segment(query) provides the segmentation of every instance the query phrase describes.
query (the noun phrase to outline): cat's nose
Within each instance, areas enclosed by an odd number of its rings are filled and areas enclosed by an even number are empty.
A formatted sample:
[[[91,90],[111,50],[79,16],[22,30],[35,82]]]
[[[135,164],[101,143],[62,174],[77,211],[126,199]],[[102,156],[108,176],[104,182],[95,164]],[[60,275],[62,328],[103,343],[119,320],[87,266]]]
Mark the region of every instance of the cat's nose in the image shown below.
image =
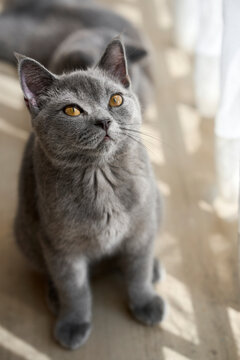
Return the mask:
[[[96,126],[100,127],[106,131],[107,131],[111,124],[111,120],[107,119],[103,119],[99,120],[96,120],[95,123]]]

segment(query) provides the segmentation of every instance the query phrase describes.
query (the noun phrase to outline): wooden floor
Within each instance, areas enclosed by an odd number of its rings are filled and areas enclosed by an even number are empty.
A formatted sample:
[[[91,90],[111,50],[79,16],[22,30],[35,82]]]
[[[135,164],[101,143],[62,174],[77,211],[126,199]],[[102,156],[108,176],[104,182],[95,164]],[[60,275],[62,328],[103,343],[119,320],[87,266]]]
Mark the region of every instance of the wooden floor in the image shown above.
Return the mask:
[[[15,71],[1,63],[0,74],[0,264],[0,360],[73,360],[77,359],[92,360],[187,360],[235,360],[240,359],[240,299],[237,275],[237,222],[228,222],[220,217],[213,204],[216,182],[214,171],[214,145],[213,120],[200,118],[194,107],[191,81],[192,61],[183,51],[174,47],[172,39],[172,18],[168,0],[131,0],[118,2],[104,1],[142,27],[152,40],[155,51],[155,66],[156,90],[155,105],[148,109],[143,131],[151,136],[144,136],[165,200],[165,217],[162,231],[157,240],[156,252],[166,269],[166,275],[157,289],[168,302],[168,316],[160,327],[148,328],[138,324],[128,314],[120,280],[114,275],[99,279],[93,283],[94,302],[93,329],[90,339],[84,347],[74,352],[65,351],[55,343],[52,337],[53,318],[47,310],[44,299],[44,285],[40,276],[32,272],[15,246],[12,231],[12,223],[15,211],[17,176],[22,153],[29,129],[29,118],[24,106]]]

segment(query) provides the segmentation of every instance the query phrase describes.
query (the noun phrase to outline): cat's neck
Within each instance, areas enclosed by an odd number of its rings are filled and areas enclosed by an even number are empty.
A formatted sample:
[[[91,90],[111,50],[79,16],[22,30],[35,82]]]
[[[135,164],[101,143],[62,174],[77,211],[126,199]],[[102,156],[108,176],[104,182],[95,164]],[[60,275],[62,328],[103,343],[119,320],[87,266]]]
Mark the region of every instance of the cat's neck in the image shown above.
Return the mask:
[[[90,171],[94,171],[98,169],[105,169],[108,167],[112,167],[116,169],[121,169],[125,168],[127,171],[134,164],[140,160],[139,155],[142,151],[141,150],[142,145],[137,143],[130,146],[127,146],[119,151],[109,156],[106,155],[102,156],[97,156],[86,154],[79,154],[58,158],[55,157],[50,154],[44,149],[42,147],[36,139],[34,149],[35,155],[38,159],[38,165],[46,164],[48,168],[54,169],[59,172],[69,171],[76,174],[83,171],[84,169]]]

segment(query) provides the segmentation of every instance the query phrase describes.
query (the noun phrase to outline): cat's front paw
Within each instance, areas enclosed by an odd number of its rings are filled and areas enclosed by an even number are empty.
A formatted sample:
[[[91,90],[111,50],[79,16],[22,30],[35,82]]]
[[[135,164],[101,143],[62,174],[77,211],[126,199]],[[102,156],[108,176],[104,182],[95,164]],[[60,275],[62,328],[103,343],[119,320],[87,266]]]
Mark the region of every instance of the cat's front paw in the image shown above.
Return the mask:
[[[79,347],[85,343],[89,336],[91,329],[90,323],[86,322],[82,323],[79,323],[71,321],[63,321],[59,320],[56,325],[54,333],[56,340],[64,347],[73,350],[77,349]]]
[[[142,323],[146,325],[152,326],[157,324],[161,322],[163,319],[165,312],[165,304],[164,300],[160,297],[156,295],[156,296],[152,297],[148,302],[143,305],[130,305],[130,308],[135,318]]]

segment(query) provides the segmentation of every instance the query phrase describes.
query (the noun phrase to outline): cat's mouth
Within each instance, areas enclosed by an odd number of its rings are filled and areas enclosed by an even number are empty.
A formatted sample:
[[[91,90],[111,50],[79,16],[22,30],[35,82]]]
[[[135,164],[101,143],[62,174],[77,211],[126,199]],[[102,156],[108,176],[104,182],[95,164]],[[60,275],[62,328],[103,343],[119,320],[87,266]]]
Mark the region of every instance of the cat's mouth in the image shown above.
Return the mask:
[[[109,133],[109,129],[104,129],[105,134],[103,134],[103,140],[102,141],[104,142],[112,140],[115,140],[113,138]]]
[[[103,140],[106,141],[113,140],[109,134],[107,132],[106,135],[105,135]]]
[[[106,133],[103,133],[96,139],[95,146],[99,150],[106,150],[106,148],[108,149],[109,147],[114,141],[113,137],[108,132],[104,132]]]

